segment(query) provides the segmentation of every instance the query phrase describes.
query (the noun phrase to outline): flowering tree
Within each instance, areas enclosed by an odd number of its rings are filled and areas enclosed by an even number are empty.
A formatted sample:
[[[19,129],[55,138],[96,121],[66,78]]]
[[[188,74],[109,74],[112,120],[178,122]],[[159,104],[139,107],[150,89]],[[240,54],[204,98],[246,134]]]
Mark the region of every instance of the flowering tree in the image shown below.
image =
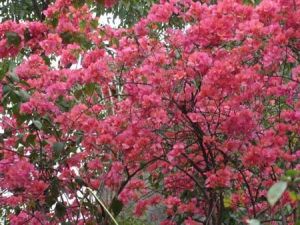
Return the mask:
[[[44,11],[45,21],[22,22],[6,21],[0,24],[1,89],[0,184],[0,204],[4,220],[13,225],[30,224],[110,224],[117,223],[114,218],[131,203],[135,203],[133,214],[142,216],[150,206],[162,206],[164,218],[159,224],[164,225],[183,224],[187,225],[258,224],[295,224],[300,222],[297,206],[299,202],[300,110],[300,52],[300,0],[264,0],[256,6],[233,0],[220,1],[215,4],[189,0],[177,0],[163,1],[152,6],[147,16],[129,28],[114,29],[108,26],[99,26],[97,17],[92,13],[93,1],[57,0]],[[19,63],[16,67],[8,64],[13,57]],[[116,1],[105,1],[109,8]]]

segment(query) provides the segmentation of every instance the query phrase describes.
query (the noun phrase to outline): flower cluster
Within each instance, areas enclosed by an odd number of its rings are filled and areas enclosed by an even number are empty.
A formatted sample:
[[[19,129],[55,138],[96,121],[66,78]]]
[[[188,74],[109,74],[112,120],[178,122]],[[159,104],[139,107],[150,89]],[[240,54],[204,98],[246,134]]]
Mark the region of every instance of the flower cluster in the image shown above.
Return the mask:
[[[212,4],[189,0],[163,0],[153,5],[147,16],[130,28],[114,28],[98,25],[98,19],[90,11],[91,0],[88,4],[78,4],[83,1],[57,0],[44,12],[47,19],[43,22],[20,22],[7,21],[0,24],[0,57],[3,62],[17,56],[23,58],[16,68],[7,70],[1,80],[0,133],[0,206],[6,210],[10,224],[106,224],[109,219],[104,209],[88,190],[93,190],[116,217],[124,207],[135,203],[134,214],[140,216],[150,208],[163,207],[161,225],[183,224],[188,225],[206,224],[210,225],[242,223],[251,217],[274,222],[284,217],[284,224],[295,224],[296,204],[288,194],[272,208],[267,203],[266,194],[271,185],[282,176],[285,170],[299,169],[300,125],[300,22],[300,0],[263,0],[256,6],[236,0],[225,0]],[[116,1],[105,1],[105,5],[110,8]]]

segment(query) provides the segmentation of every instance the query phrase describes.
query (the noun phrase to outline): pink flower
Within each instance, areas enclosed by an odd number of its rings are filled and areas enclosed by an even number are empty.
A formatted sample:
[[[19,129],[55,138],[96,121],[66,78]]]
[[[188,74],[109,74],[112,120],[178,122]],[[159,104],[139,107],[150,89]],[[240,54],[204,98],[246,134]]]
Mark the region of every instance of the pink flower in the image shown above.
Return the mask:
[[[225,169],[220,169],[215,172],[217,173],[209,172],[207,174],[206,187],[214,188],[219,187],[230,187],[230,182],[233,177],[232,176],[232,172],[230,168],[228,167],[223,168]]]
[[[211,58],[207,53],[203,52],[196,52],[192,54],[191,54],[188,60],[188,65],[192,67],[196,70],[200,72],[202,75],[207,72],[212,63],[212,59]]]
[[[45,50],[45,54],[48,55],[54,53],[58,53],[61,47],[62,40],[59,35],[55,34],[49,34],[47,39],[41,42],[40,43],[41,47]]]
[[[150,10],[149,14],[148,15],[148,20],[152,22],[167,22],[171,16],[173,12],[175,12],[176,11],[174,6],[171,4],[167,2],[162,5],[156,4],[154,4]]]
[[[60,61],[61,65],[65,67],[70,65],[76,63],[78,56],[81,50],[80,51],[80,46],[76,44],[69,44],[67,47],[67,49],[62,51],[61,57]]]

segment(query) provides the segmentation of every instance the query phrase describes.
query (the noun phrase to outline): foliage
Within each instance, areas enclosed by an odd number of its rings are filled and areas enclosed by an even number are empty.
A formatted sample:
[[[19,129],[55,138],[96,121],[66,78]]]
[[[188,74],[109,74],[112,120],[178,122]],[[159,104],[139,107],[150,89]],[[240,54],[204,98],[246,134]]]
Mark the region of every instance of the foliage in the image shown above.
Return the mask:
[[[123,225],[151,225],[149,224],[143,220],[138,218],[125,216],[124,218],[120,217],[119,221],[120,221],[119,223]]]
[[[27,224],[95,224],[140,223],[147,214],[158,218],[161,225],[214,225],[271,224],[290,225],[299,223],[300,213],[299,209],[300,107],[300,54],[300,25],[297,19],[300,15],[300,0],[269,0],[245,2],[234,0],[214,1],[205,3],[189,0],[164,0],[152,5],[148,13],[143,8],[140,14],[143,18],[124,19],[123,29],[98,25],[99,17],[92,11],[100,4],[110,10],[122,3],[111,0],[101,1],[57,0],[44,11],[45,18],[41,20],[12,21],[8,20],[0,24],[0,94],[1,98],[0,115],[0,196],[1,214],[6,222],[12,225]],[[134,201],[134,208],[128,217],[121,221],[122,215]],[[150,209],[159,209],[158,213],[149,214]],[[132,214],[143,219],[131,218]]]
[[[12,19],[17,21],[22,20],[32,20],[36,19],[43,20],[44,18],[42,11],[46,9],[51,2],[51,0],[0,0],[0,16],[1,20],[5,20]]]
[[[144,16],[146,15],[150,8],[157,0],[122,0],[118,1],[102,0],[73,0],[74,5],[79,6],[83,5],[85,2],[91,6],[90,10],[98,16],[108,14],[112,14],[114,18],[120,20],[119,26],[126,27],[131,26],[137,22]],[[0,0],[0,20],[3,21],[11,19],[16,21],[25,20],[38,20],[43,21],[45,18],[43,11],[47,9],[49,5],[53,4],[54,0]]]

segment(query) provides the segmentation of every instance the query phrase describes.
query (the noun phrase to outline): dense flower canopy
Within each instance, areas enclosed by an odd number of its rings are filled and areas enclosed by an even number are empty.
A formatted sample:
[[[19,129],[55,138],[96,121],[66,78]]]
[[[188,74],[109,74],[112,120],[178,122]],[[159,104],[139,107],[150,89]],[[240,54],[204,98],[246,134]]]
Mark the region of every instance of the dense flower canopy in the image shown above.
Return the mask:
[[[271,224],[295,224],[300,217],[294,192],[285,192],[282,197],[274,206],[270,206],[266,198],[269,188],[283,176],[286,171],[299,171],[300,145],[300,0],[263,0],[256,6],[235,0],[223,0],[214,4],[190,0],[162,0],[151,8],[148,15],[130,28],[114,28],[98,25],[99,18],[90,12],[91,1],[58,0],[44,11],[46,18],[43,22],[22,22],[6,21],[0,24],[1,89],[0,126],[3,131],[0,137],[0,204],[7,219],[11,225],[32,224],[110,224],[110,218],[102,205],[98,203],[89,190],[93,190],[116,217],[128,205],[134,203],[133,214],[141,216],[151,207],[162,207],[163,220],[159,221],[161,225],[199,225],[244,224],[252,218]],[[15,68],[7,66],[12,58],[18,58],[19,63]],[[105,5],[110,8],[116,1],[106,1]],[[298,190],[298,184],[290,188]]]

